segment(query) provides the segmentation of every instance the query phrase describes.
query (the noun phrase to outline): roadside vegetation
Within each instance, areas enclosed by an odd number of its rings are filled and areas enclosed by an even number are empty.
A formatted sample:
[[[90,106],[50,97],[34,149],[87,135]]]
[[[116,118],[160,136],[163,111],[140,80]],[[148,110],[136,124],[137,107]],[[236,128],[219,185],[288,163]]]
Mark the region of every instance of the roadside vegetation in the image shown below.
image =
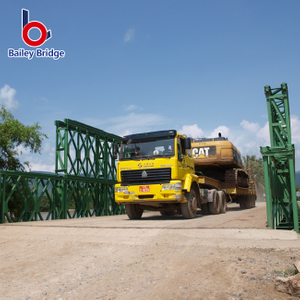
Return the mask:
[[[263,201],[264,199],[263,194],[264,196],[265,190],[264,175],[263,164],[263,160],[262,158],[258,158],[254,155],[250,156],[248,155],[243,157],[243,164],[245,168],[245,169],[250,170],[249,172],[251,173],[251,169],[253,171],[254,179],[257,193],[257,197],[258,201]]]
[[[42,133],[40,123],[36,123],[27,126],[15,119],[11,112],[5,109],[4,105],[0,105],[0,171],[26,171],[26,166],[30,171],[30,163],[28,161],[21,163],[20,159],[21,149],[28,149],[34,153],[41,153],[43,139],[48,138],[46,134]],[[22,211],[23,204],[20,195],[16,192],[14,192],[11,199],[8,204],[12,219],[17,221]],[[12,183],[9,183],[9,185],[6,189],[7,196],[12,191]],[[20,180],[21,191],[23,189],[25,195],[25,184]]]

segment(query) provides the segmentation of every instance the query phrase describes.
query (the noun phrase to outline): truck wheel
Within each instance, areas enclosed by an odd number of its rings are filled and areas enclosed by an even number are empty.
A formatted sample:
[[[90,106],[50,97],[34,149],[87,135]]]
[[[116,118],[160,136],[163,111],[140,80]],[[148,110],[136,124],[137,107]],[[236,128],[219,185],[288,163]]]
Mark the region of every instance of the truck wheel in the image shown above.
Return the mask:
[[[183,203],[181,203],[181,210],[184,218],[186,219],[190,219],[195,217],[196,215],[197,207],[197,203],[198,201],[196,192],[194,188],[191,188],[191,190],[186,196],[187,202]]]
[[[215,190],[212,191],[212,196],[213,202],[210,202],[208,203],[209,209],[210,214],[219,214],[220,212],[220,201],[218,192]]]
[[[141,219],[142,213],[143,215],[143,209],[139,206],[141,205],[133,204],[125,204],[126,213],[130,219]]]
[[[209,210],[208,203],[204,203],[206,204],[201,204],[201,211],[202,215],[209,215]]]
[[[220,204],[220,213],[225,213],[226,211],[227,205],[226,196],[224,192],[222,191],[218,191],[219,198]]]

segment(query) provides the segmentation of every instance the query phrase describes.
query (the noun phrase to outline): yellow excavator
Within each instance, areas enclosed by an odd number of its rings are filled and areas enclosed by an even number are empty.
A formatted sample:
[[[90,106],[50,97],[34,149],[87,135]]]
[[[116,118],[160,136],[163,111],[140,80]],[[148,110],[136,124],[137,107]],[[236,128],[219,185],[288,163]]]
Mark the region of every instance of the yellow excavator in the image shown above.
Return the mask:
[[[255,206],[256,194],[254,180],[250,170],[244,170],[243,167],[240,151],[226,138],[219,133],[219,136],[215,138],[200,138],[192,140],[192,151],[195,167],[195,172],[198,176],[202,187],[222,189],[227,191],[226,192],[229,202],[233,202],[240,203],[241,208],[250,208]],[[249,198],[251,200],[244,201],[245,197]]]

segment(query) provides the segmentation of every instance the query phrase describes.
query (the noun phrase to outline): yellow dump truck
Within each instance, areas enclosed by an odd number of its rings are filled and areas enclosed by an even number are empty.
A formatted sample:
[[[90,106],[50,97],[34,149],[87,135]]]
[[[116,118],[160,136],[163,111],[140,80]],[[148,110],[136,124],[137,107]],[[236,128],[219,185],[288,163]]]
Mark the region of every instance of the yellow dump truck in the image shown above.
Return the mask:
[[[175,130],[166,130],[128,135],[123,137],[120,147],[115,147],[116,151],[120,149],[118,153],[117,179],[118,183],[115,187],[115,201],[119,204],[125,204],[127,214],[130,219],[140,219],[144,210],[160,211],[163,216],[173,215],[179,213],[185,218],[195,218],[198,207],[203,214],[214,214],[225,213],[228,201],[240,203],[241,208],[250,208],[255,206],[256,195],[254,186],[249,179],[248,174],[242,170],[242,165],[240,153],[231,142],[224,138],[220,137],[213,139],[191,139],[179,133]]]

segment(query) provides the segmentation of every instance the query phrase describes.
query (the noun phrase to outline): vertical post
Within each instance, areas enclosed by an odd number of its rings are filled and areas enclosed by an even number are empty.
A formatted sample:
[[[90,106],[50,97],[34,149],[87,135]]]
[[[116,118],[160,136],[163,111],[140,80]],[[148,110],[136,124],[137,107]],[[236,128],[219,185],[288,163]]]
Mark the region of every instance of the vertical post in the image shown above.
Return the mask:
[[[56,143],[55,152],[56,150],[55,155],[55,171],[56,173],[59,167],[59,149],[58,151],[59,143],[59,128],[57,124],[55,122],[56,128]]]
[[[268,155],[263,157],[264,168],[265,188],[266,201],[267,215],[267,221],[268,227],[273,228],[273,219],[272,202],[271,187],[270,180],[272,180],[269,167],[270,163]]]
[[[293,155],[290,155],[289,158],[289,167],[290,179],[291,187],[290,185],[291,191],[291,198],[293,199],[292,204],[293,214],[294,228],[297,233],[299,233],[299,207],[297,201],[296,191],[295,178],[295,167],[294,160],[295,162],[294,155],[295,152],[293,150]],[[290,145],[292,146],[293,149],[294,147],[294,145]]]
[[[4,185],[5,175],[4,175],[0,173],[0,213],[1,211],[0,220],[0,224],[3,224],[4,222],[4,210],[5,196],[5,192]]]
[[[64,143],[64,175],[68,174],[68,159],[69,149],[68,132],[68,126],[67,126],[64,131],[64,139],[63,137]]]

